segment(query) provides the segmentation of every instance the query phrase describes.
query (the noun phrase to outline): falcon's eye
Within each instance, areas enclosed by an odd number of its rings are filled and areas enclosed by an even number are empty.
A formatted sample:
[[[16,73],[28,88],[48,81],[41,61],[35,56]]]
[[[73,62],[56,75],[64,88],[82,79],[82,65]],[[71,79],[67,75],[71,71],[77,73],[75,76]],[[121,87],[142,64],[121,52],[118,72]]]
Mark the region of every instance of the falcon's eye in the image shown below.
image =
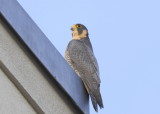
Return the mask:
[[[77,28],[80,28],[81,26],[82,25],[77,25]]]

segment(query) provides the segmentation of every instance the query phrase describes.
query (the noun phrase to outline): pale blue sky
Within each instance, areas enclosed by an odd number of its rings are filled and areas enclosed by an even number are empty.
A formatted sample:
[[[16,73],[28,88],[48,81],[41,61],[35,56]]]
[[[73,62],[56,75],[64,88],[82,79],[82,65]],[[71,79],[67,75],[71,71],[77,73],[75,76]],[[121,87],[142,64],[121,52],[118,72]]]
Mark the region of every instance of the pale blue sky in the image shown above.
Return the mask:
[[[89,33],[93,48],[99,64],[100,69],[101,85],[101,91],[104,102],[104,109],[100,110],[98,114],[160,114],[160,1],[158,0],[89,0],[83,0],[79,1],[71,0],[56,0],[58,1],[50,0],[18,0],[22,6],[59,51],[63,56],[66,47],[68,43],[71,39],[71,33],[70,29],[71,25],[77,23],[81,23],[85,25],[89,29]],[[93,109],[91,104],[90,107],[90,114],[96,114]]]

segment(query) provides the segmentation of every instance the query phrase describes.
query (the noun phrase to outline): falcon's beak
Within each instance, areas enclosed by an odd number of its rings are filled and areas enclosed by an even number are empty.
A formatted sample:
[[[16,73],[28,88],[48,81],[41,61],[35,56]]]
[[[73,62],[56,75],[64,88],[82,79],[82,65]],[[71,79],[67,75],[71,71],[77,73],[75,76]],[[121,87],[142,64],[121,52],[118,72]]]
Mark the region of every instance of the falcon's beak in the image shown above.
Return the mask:
[[[71,28],[72,32],[73,31],[77,28],[76,25],[73,25]]]
[[[71,27],[71,31],[73,31],[75,29]]]

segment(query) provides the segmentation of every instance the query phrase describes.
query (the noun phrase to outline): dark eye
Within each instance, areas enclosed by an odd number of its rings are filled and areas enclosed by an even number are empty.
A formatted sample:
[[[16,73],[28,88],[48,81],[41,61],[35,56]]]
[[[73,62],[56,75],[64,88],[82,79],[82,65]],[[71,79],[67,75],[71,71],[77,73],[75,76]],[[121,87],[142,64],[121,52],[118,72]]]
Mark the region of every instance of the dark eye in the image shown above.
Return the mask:
[[[77,25],[78,28],[82,27],[80,26],[82,25]]]

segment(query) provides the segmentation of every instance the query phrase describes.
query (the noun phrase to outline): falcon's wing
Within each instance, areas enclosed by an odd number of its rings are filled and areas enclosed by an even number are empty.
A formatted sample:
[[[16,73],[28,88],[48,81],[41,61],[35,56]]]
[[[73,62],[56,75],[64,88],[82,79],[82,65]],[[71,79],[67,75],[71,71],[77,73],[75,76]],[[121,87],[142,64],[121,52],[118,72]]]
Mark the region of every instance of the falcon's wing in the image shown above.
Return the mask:
[[[91,80],[95,81],[92,83],[95,83],[99,85],[100,84],[99,71],[97,62],[96,58],[95,58],[92,50],[86,45],[85,44],[85,43],[79,40],[73,40],[69,43],[68,47],[69,45],[68,49],[68,53],[70,58],[73,63],[74,68],[79,72],[81,76],[85,75],[85,78],[94,78]],[[81,77],[82,79],[84,78],[82,77]]]
[[[78,73],[84,84],[87,90],[91,97],[92,103],[96,111],[98,111],[97,104],[101,107],[99,108],[103,108],[103,104],[102,99],[100,93],[99,85],[100,85],[99,73],[98,69],[98,65],[93,53],[93,51],[88,47],[87,46],[83,41],[79,40],[71,40],[68,46],[68,54],[71,61],[73,67],[75,71],[78,71]]]

